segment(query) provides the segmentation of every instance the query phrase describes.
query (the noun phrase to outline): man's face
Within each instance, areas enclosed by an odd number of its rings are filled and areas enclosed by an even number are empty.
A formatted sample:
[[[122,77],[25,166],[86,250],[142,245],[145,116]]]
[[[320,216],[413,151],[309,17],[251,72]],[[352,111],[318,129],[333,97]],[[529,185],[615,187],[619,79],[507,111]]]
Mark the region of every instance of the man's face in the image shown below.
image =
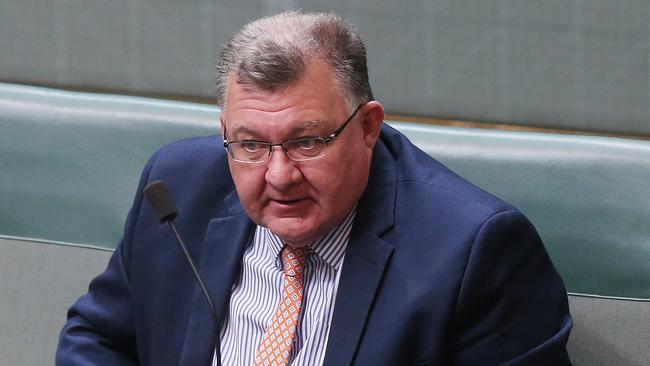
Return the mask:
[[[291,246],[304,246],[317,239],[338,225],[357,202],[366,187],[372,151],[383,119],[383,109],[376,101],[365,105],[336,139],[326,147],[324,157],[306,161],[293,161],[278,147],[274,147],[271,157],[265,162],[252,164],[237,162],[229,158],[229,167],[240,199],[246,212],[255,223],[267,227]],[[341,93],[337,90],[331,69],[327,64],[315,61],[310,63],[304,76],[298,81],[271,93],[253,89],[249,86],[237,84],[235,75],[230,75],[226,91],[226,103],[222,116],[222,123],[226,128],[228,141],[253,140],[281,143],[287,140],[308,137],[326,136],[342,125],[352,112]]]

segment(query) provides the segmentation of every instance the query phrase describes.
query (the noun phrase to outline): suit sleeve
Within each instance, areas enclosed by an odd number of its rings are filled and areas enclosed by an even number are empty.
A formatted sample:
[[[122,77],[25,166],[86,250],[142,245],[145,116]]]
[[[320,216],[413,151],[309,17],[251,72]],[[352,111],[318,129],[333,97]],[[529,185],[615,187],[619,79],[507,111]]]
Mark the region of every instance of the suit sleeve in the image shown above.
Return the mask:
[[[79,365],[136,365],[138,362],[135,329],[132,308],[132,292],[129,275],[129,249],[131,245],[130,239],[138,218],[143,197],[142,190],[146,184],[155,156],[147,164],[141,177],[134,202],[126,222],[124,236],[110,260],[106,270],[92,281],[87,292],[69,309],[66,322],[60,334],[56,358],[56,365],[64,366]]]
[[[572,326],[566,291],[562,280],[549,258],[540,239],[531,223],[518,211],[498,212],[487,220],[476,235],[460,289],[456,316],[458,339],[455,365],[571,365],[566,350],[566,343]]]

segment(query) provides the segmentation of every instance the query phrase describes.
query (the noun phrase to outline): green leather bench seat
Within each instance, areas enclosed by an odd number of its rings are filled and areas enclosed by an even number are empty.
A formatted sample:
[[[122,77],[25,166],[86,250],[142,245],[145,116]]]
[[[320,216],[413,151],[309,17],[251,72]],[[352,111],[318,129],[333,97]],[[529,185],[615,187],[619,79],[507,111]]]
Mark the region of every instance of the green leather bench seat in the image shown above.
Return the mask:
[[[537,228],[570,290],[574,292],[612,296],[650,298],[650,142],[601,137],[529,133],[392,123],[424,150],[473,182],[511,202],[529,216]],[[142,168],[155,149],[167,142],[188,136],[214,134],[219,132],[218,108],[209,106],[132,97],[64,92],[48,89],[0,84],[0,107],[2,115],[0,195],[0,234],[84,244],[115,248]]]
[[[52,364],[57,332],[65,320],[65,309],[83,292],[90,278],[104,268],[108,257],[119,239],[142,167],[153,152],[168,141],[189,136],[218,133],[218,109],[211,106],[124,96],[78,93],[0,83],[0,295],[0,358],[12,364]],[[473,182],[517,205],[536,226],[568,287],[575,328],[568,346],[575,365],[650,365],[650,223],[650,141],[457,128],[389,122],[427,152]]]

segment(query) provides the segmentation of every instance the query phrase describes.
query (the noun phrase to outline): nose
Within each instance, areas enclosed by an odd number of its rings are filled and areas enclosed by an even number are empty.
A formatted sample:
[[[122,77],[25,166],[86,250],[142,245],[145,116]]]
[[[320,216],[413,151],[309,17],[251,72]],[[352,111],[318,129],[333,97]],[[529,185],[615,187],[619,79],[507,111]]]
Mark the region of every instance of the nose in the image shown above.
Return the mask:
[[[288,157],[283,151],[277,151],[276,153],[276,148],[282,150],[282,146],[273,146],[271,155],[267,163],[267,169],[265,175],[265,181],[279,191],[284,191],[301,182],[303,178],[301,171],[296,167],[295,162]]]

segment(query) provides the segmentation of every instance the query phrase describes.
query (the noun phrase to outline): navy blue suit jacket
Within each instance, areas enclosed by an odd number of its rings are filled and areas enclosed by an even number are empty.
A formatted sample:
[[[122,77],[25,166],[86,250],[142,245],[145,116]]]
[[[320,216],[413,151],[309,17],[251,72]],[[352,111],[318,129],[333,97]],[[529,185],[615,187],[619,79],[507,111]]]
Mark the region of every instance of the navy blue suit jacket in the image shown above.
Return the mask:
[[[572,325],[564,285],[553,266],[533,226],[519,211],[462,179],[412,145],[403,135],[385,125],[375,147],[368,186],[360,201],[343,266],[325,360],[327,366],[356,365],[569,365],[565,345]],[[88,293],[69,309],[69,319],[61,333],[57,359],[58,365],[209,365],[217,332],[213,329],[209,309],[168,226],[158,223],[148,203],[143,201],[141,190],[149,182],[162,178],[170,188],[181,212],[176,220],[214,300],[220,320],[224,318],[231,291],[254,226],[242,209],[227,168],[227,158],[218,136],[179,141],[162,148],[146,165],[125,229],[124,235],[105,272],[92,281]]]

